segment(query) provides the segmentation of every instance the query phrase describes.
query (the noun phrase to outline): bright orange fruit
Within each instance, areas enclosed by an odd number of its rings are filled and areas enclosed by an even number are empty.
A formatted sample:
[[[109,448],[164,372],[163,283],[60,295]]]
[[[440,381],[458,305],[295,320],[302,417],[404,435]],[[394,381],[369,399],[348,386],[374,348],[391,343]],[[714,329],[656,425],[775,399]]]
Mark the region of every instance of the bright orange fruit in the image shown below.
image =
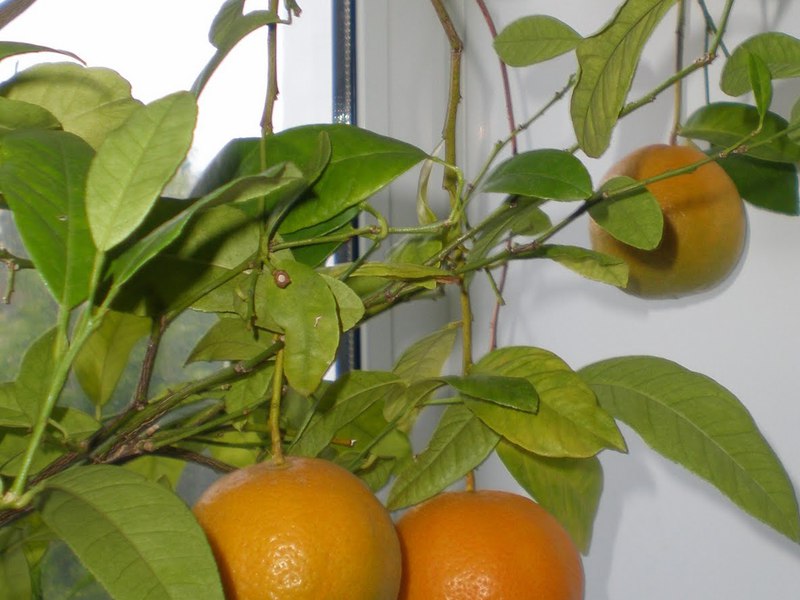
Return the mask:
[[[396,600],[400,581],[401,558],[398,537],[389,513],[362,481],[341,467],[323,459],[287,457],[282,465],[269,462],[253,465],[223,476],[207,489],[192,510],[206,533],[218,564],[227,599],[233,600]]]
[[[449,492],[443,493],[407,511],[397,522],[403,554],[403,571],[400,600],[582,600],[584,591],[584,577],[580,555],[568,534],[554,517],[530,499],[519,495],[500,491],[481,490],[472,492]]]
[[[625,260],[629,267],[629,281],[626,291],[641,297],[679,297],[713,288],[727,278],[739,262],[745,246],[747,221],[743,202],[733,181],[717,163],[710,162],[691,172],[660,180],[646,186],[660,204],[664,217],[664,229],[660,245],[655,250],[641,250],[620,242],[590,219],[590,236],[593,249]],[[623,175],[641,181],[697,162],[707,157],[694,147],[657,144],[641,148],[623,158],[609,170],[606,179]]]

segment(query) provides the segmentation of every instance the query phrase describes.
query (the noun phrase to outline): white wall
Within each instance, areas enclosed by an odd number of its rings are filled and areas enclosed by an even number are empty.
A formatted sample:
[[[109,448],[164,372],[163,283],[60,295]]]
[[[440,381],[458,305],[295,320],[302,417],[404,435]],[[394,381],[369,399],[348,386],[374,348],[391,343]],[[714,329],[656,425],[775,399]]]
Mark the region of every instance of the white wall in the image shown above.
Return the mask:
[[[576,368],[607,357],[640,353],[663,356],[715,378],[744,402],[783,461],[793,481],[800,489],[800,405],[797,388],[800,276],[795,257],[800,255],[800,221],[749,207],[750,237],[746,259],[733,280],[718,290],[679,301],[643,301],[606,286],[586,281],[558,266],[541,262],[515,264],[511,269],[499,331],[500,345],[525,344],[549,348]],[[713,488],[647,449],[631,430],[623,429],[631,454],[604,453],[605,486],[591,551],[585,562],[588,600],[724,599],[729,600],[800,598],[800,548],[739,511]],[[362,125],[433,149],[441,132],[447,71],[447,47],[428,1],[365,0],[359,6]],[[467,175],[472,174],[490,148],[507,131],[496,59],[491,55],[489,34],[473,1],[459,0],[449,2],[467,45],[461,131]],[[525,14],[552,14],[587,36],[613,15],[618,0],[505,0],[488,3],[499,28]],[[432,321],[458,318],[445,302],[410,306],[367,332],[368,352],[375,368],[383,367]],[[670,93],[620,123],[606,157],[586,162],[596,181],[612,161],[640,145],[667,140],[671,116]],[[800,2],[739,0],[727,42],[730,48],[759,30],[778,29],[800,37]],[[511,72],[517,116],[522,119],[546,103],[574,69],[574,57],[567,56],[543,65]],[[637,97],[670,75],[675,12],[658,29],[658,39],[647,48],[632,94]],[[567,147],[574,141],[564,102],[522,138],[522,147]],[[393,216],[413,219],[414,178],[401,180],[387,197]],[[475,303],[478,354],[486,349],[492,293],[479,287]],[[477,472],[480,486],[519,489],[494,459]],[[778,85],[776,108],[786,114],[800,92],[797,81]],[[700,55],[697,4],[693,2],[687,62]],[[557,241],[587,245],[586,223],[582,222],[564,232]],[[695,76],[688,88],[687,111],[702,104],[700,78]],[[485,213],[494,199],[485,198],[475,212]],[[708,1],[712,13],[718,15],[723,1]],[[386,339],[393,339],[393,350],[386,350]]]

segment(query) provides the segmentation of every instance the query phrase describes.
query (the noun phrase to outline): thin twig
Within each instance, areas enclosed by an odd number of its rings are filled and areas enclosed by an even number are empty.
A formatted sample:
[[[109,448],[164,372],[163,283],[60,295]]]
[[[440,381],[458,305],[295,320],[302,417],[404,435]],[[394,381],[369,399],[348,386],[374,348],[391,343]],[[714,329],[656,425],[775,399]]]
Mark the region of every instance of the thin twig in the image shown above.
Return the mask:
[[[267,25],[268,33],[268,77],[267,90],[264,109],[261,121],[262,137],[273,134],[274,129],[273,120],[275,104],[279,94],[277,68],[277,47],[278,23],[271,23]],[[270,0],[269,10],[277,15],[279,8],[279,0]]]
[[[445,141],[445,161],[452,166],[456,166],[456,131],[458,108],[461,98],[460,84],[461,64],[461,59],[463,51],[463,43],[444,5],[443,0],[430,0],[447,37],[450,47],[450,84],[448,96],[448,103],[445,121],[443,129],[443,137]],[[449,193],[451,197],[451,206],[455,206],[457,199],[457,191],[458,185],[456,177],[451,169],[445,169],[443,186]]]
[[[146,405],[149,392],[150,384],[158,351],[162,337],[167,327],[167,319],[163,315],[153,327],[142,364],[142,366],[133,401],[133,408],[138,411]]]
[[[686,0],[678,0],[678,10],[676,30],[675,51],[675,72],[677,73],[682,71],[684,67],[684,46],[686,19]],[[683,96],[683,79],[678,79],[675,83],[674,93],[673,120],[673,124],[669,139],[670,145],[676,145],[682,118]]]
[[[504,94],[506,109],[506,114],[509,127],[509,131],[513,133],[516,127],[507,66],[502,60],[498,59],[499,62]],[[484,0],[475,0],[483,16],[493,40],[496,38],[498,33],[492,17]],[[511,137],[512,154],[516,155],[518,151],[517,136]]]

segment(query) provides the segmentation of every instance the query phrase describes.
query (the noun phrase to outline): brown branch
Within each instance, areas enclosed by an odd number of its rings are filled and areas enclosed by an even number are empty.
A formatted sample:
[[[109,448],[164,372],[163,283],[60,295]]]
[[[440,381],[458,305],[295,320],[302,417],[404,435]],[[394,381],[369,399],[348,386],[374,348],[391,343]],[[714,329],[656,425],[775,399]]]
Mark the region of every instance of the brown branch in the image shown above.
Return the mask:
[[[161,316],[157,324],[154,326],[148,342],[133,402],[133,410],[141,410],[146,404],[149,393],[149,389],[156,359],[161,340],[168,324],[166,316]]]
[[[507,65],[498,58],[499,62],[505,101],[507,117],[510,132],[513,133],[516,129],[516,124],[514,114]],[[498,33],[494,22],[484,0],[475,0],[483,16],[493,40],[496,38]],[[518,152],[518,147],[516,135],[511,138],[512,152],[515,156]]]

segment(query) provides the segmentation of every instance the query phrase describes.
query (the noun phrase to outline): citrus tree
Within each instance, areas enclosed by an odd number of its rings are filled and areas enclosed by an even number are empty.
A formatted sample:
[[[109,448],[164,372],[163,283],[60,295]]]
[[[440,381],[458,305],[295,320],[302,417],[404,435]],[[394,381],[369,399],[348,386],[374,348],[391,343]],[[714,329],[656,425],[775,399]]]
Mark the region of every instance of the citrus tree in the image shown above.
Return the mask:
[[[530,346],[496,347],[478,357],[473,346],[472,284],[487,277],[502,299],[502,273],[511,261],[554,261],[588,278],[641,295],[678,296],[718,284],[739,261],[745,224],[741,200],[790,216],[797,216],[800,102],[785,116],[772,111],[773,81],[800,75],[800,40],[781,32],[758,33],[734,49],[724,44],[734,0],[713,14],[702,0],[623,0],[615,14],[588,38],[548,15],[525,16],[496,32],[493,47],[502,69],[524,68],[574,51],[579,69],[545,106],[510,127],[476,172],[464,172],[456,155],[463,42],[443,0],[430,0],[451,48],[450,96],[440,149],[425,149],[348,124],[314,124],[273,132],[272,113],[277,100],[276,35],[302,15],[295,1],[246,12],[243,0],[225,0],[209,29],[215,55],[190,88],[145,104],[134,98],[122,73],[85,65],[67,52],[20,42],[0,42],[0,57],[43,51],[61,52],[63,59],[22,70],[0,85],[0,209],[11,213],[24,249],[18,253],[0,245],[7,278],[4,296],[13,306],[15,274],[34,269],[57,307],[47,331],[23,351],[15,378],[0,385],[0,597],[25,598],[41,595],[41,564],[61,539],[113,598],[222,598],[224,589],[201,525],[173,487],[184,465],[196,462],[222,473],[265,461],[279,464],[291,456],[321,458],[353,472],[374,491],[384,491],[389,511],[421,505],[462,479],[473,489],[473,473],[493,452],[536,502],[559,520],[580,552],[587,552],[602,486],[601,453],[627,451],[618,423],[625,423],[659,453],[713,484],[745,512],[794,541],[800,541],[800,520],[793,483],[743,404],[720,383],[661,357],[612,357],[576,370],[548,349]],[[185,197],[169,197],[165,191],[187,157],[197,119],[197,100],[225,57],[250,31],[269,28],[269,79],[260,138],[230,140]],[[602,181],[593,181],[583,159],[604,155],[618,121],[689,78],[703,78],[711,61],[725,61],[719,87],[731,100],[709,103],[676,120],[671,145],[647,149],[655,168],[631,157]],[[351,370],[326,380],[344,336],[397,304],[446,295],[458,297],[462,317],[410,344],[390,371]],[[691,7],[705,18],[709,50],[641,98],[630,97],[631,83],[647,41],[667,14],[683,15]],[[200,312],[214,319],[188,352],[186,362],[207,364],[203,374],[155,389],[151,382],[163,339],[187,315]],[[576,141],[571,148],[520,147],[518,137],[557,102],[568,102]],[[415,170],[419,179],[415,224],[391,223],[370,200],[402,174]],[[594,248],[558,243],[563,229],[592,223]],[[442,215],[428,200],[437,172],[450,204]],[[421,447],[413,447],[409,435],[420,419],[433,420],[432,433]],[[111,401],[131,364],[139,376],[123,402]],[[331,261],[339,248],[357,239],[364,250],[351,262]],[[676,220],[675,207],[707,203],[712,207],[692,219]],[[472,205],[485,196],[498,201],[489,215],[473,221]],[[493,31],[490,6],[475,0]],[[456,351],[460,369],[446,369]],[[571,206],[565,218],[551,207]]]

